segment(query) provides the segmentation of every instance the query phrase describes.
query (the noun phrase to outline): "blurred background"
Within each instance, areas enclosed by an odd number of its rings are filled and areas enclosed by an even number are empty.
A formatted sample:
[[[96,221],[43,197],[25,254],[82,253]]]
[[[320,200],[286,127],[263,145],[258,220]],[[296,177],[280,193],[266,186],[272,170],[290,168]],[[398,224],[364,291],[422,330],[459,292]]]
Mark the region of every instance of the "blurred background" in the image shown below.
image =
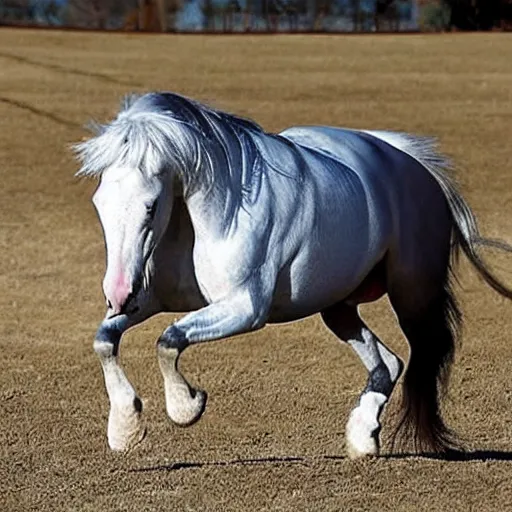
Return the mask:
[[[102,30],[145,31],[150,32],[400,32],[466,30],[510,30],[512,26],[512,0],[0,0],[0,26],[47,26]]]

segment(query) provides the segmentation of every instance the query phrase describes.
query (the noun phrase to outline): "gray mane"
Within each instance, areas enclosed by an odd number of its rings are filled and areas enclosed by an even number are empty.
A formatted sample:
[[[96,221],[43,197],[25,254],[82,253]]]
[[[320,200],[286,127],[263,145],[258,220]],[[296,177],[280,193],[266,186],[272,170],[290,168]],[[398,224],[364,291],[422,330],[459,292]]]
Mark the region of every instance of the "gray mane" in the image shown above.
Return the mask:
[[[139,96],[132,95],[125,98],[118,116],[109,124],[92,126],[96,136],[73,147],[82,165],[77,176],[100,176],[104,170],[112,166],[136,168],[150,175],[166,171],[171,167],[181,177],[184,193],[192,193],[198,183],[210,186],[215,184],[229,188],[235,181],[241,189],[249,187],[260,160],[259,154],[251,134],[264,133],[260,126],[249,120],[219,111],[174,93],[150,93]],[[224,172],[215,172],[216,167]]]

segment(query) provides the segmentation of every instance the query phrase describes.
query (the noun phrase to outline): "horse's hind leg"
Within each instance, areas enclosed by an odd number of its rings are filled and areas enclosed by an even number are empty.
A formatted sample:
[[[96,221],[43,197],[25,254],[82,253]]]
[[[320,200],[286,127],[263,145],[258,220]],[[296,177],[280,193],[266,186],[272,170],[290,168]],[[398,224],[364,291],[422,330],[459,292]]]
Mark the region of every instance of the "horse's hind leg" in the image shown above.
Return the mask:
[[[379,417],[402,371],[403,365],[399,358],[388,349],[366,325],[359,316],[357,306],[353,306],[342,303],[338,303],[322,312],[322,318],[331,331],[341,340],[348,342],[360,358],[369,373],[367,384],[360,397],[358,404],[351,412],[346,429],[347,450],[351,459],[367,455],[377,455],[379,451],[379,436],[380,428]]]

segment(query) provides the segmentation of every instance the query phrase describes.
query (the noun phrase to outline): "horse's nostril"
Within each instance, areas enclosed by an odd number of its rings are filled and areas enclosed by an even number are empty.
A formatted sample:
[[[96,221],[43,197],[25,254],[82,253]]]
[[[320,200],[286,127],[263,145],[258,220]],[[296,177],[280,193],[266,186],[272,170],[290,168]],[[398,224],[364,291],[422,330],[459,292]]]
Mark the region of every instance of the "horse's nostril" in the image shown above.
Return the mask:
[[[110,300],[107,299],[107,306],[109,309],[113,309],[112,305]]]

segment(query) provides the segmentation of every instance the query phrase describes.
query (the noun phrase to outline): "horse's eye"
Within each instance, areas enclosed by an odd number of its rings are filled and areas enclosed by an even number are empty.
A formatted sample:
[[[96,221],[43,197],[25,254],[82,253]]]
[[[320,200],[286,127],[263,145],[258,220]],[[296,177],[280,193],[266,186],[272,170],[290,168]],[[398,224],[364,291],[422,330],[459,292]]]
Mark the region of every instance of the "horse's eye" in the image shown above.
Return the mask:
[[[148,204],[146,206],[147,215],[151,218],[154,216],[156,209],[156,201],[152,202],[154,203]]]

